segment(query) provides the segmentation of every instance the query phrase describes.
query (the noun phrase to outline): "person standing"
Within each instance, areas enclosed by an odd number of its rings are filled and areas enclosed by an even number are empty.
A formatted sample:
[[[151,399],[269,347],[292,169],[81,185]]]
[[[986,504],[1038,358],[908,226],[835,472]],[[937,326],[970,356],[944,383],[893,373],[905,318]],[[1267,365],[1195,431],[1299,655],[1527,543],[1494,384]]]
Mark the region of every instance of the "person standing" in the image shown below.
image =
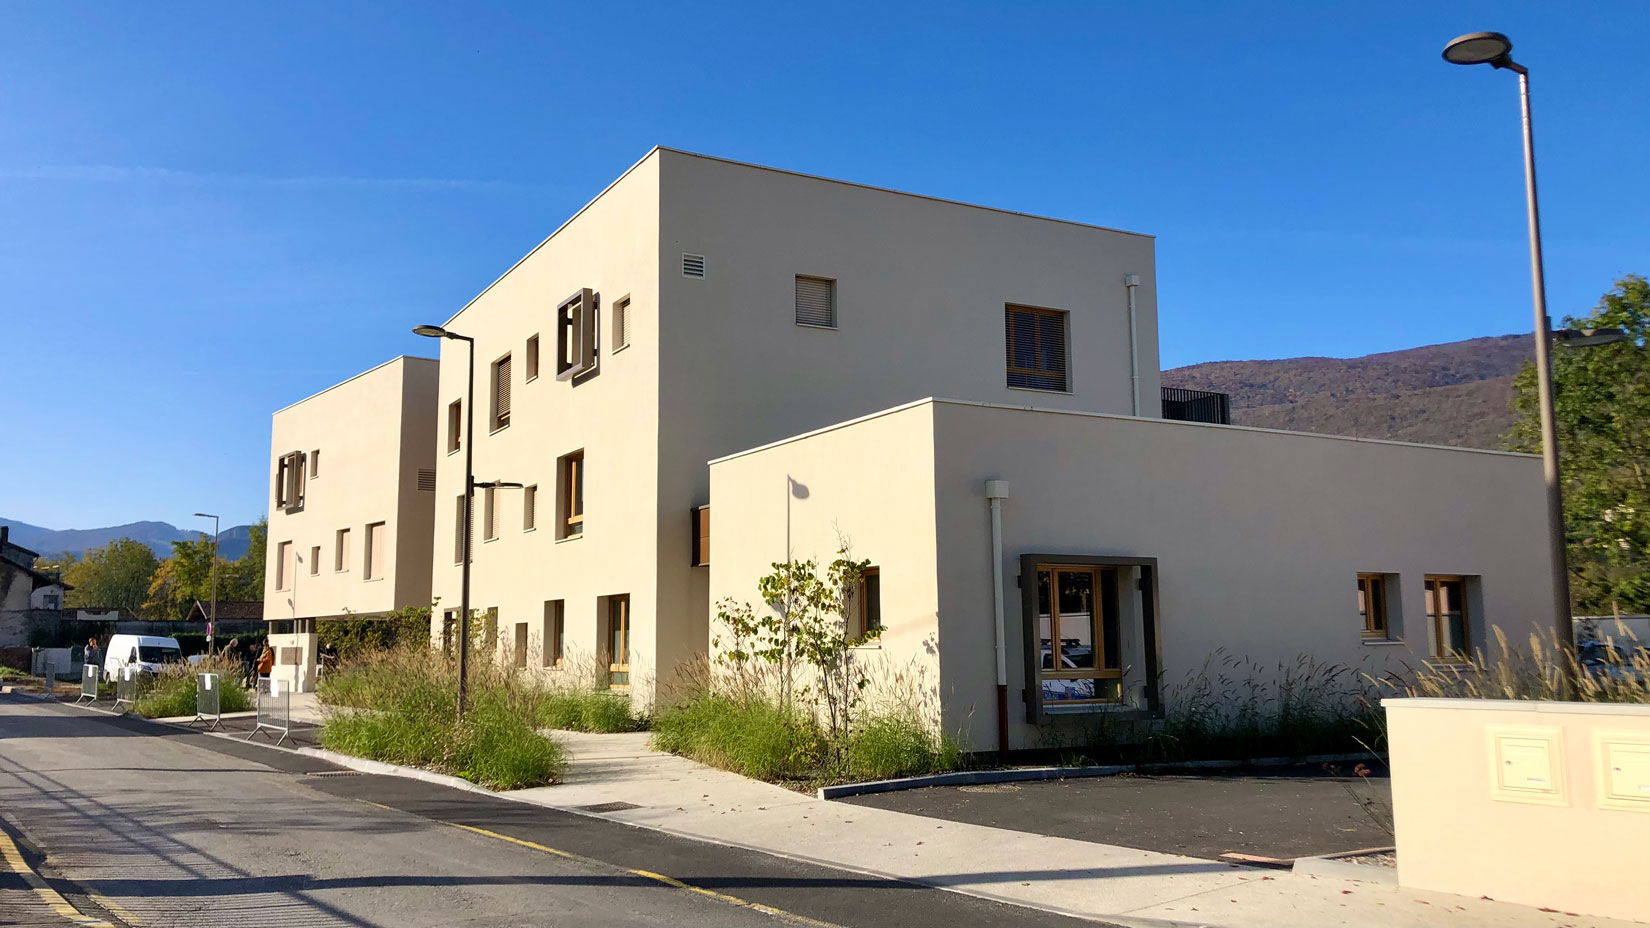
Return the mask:
[[[84,650],[83,663],[86,665],[96,667],[101,674],[102,667],[101,652],[99,649],[97,638],[94,636],[89,638]]]
[[[256,663],[256,671],[259,678],[270,676],[275,662],[275,653],[266,641],[263,646]]]

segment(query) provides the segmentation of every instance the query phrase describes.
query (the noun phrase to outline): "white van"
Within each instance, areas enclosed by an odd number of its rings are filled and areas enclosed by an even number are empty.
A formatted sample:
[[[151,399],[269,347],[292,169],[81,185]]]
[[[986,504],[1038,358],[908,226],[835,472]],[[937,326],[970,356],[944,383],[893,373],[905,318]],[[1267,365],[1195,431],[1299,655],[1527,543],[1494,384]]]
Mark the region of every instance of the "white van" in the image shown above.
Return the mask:
[[[104,675],[107,680],[117,677],[122,667],[130,666],[134,669],[153,673],[161,670],[168,665],[182,662],[181,647],[175,638],[168,637],[126,634],[116,634],[111,637],[105,651]]]

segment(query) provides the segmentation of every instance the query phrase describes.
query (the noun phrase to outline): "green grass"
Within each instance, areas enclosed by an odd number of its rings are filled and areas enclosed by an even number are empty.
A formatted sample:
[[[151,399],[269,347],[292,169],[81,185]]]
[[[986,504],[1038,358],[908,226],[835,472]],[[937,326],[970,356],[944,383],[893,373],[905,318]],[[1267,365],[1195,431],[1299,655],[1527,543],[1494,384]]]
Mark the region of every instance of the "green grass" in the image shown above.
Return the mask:
[[[8,666],[0,666],[0,681],[14,681],[31,680],[35,679],[32,675]]]
[[[538,722],[543,727],[589,732],[627,732],[641,730],[647,727],[647,719],[633,714],[628,695],[567,689],[553,689],[544,692],[540,698]]]
[[[233,683],[224,683],[238,674],[238,666],[207,660],[196,666],[180,665],[153,676],[148,691],[134,703],[132,711],[146,718],[165,718],[195,715],[197,707],[196,696],[196,672],[218,672],[220,676],[220,711],[224,713],[248,711],[253,708],[253,697],[250,692]]]
[[[955,770],[961,766],[961,747],[952,739],[935,737],[913,713],[894,713],[873,718],[850,733],[846,751],[847,771],[852,780],[881,780]]]

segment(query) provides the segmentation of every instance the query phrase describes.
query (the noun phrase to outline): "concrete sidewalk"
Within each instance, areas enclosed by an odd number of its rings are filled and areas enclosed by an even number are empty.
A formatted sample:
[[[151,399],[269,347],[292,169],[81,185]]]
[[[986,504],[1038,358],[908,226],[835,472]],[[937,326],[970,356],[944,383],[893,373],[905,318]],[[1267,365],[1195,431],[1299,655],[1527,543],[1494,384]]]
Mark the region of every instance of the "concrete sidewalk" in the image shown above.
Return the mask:
[[[1632,923],[1545,913],[1525,906],[1376,884],[1236,867],[1208,860],[940,820],[892,811],[825,801],[649,749],[647,733],[600,735],[558,732],[573,756],[567,783],[507,793],[511,798],[562,809],[598,813],[607,819],[857,872],[895,878],[1023,906],[1143,928],[1329,928],[1451,928],[1473,926],[1552,928],[1556,926],[1624,928]]]

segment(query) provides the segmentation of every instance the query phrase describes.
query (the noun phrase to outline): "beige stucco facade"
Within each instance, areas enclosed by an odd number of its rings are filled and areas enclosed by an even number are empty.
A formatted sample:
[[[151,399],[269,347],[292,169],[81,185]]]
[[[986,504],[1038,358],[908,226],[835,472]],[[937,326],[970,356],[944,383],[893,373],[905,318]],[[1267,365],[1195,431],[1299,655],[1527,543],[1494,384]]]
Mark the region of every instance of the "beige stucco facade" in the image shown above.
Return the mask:
[[[434,534],[434,491],[428,488],[434,480],[436,361],[424,358],[398,357],[273,414],[271,443],[268,552],[264,618],[275,622],[384,612],[430,603],[429,561]],[[282,459],[301,455],[301,506],[283,506]]]
[[[1646,835],[1650,833],[1650,706],[1457,699],[1386,699],[1400,885],[1497,899],[1583,915],[1650,921],[1650,889],[1645,885]]]
[[[527,526],[522,491],[497,490],[498,536],[484,541],[484,502],[478,499],[472,610],[498,609],[498,647],[509,647],[526,624],[530,667],[545,664],[546,602],[561,602],[567,654],[592,656],[604,650],[603,604],[616,595],[630,597],[632,686],[639,700],[708,650],[708,570],[690,565],[690,508],[710,502],[708,460],[937,392],[1004,403],[1033,394],[1050,406],[1128,413],[1132,403],[1127,275],[1137,275],[1134,327],[1142,413],[1156,416],[1159,407],[1153,239],[1144,236],[848,184],[657,148],[445,324],[476,342],[475,476],[537,486],[535,525]],[[1069,391],[1030,393],[1007,387],[1004,371],[1004,311],[1011,304],[1058,310],[1069,319]],[[444,611],[458,605],[461,580],[456,548],[464,459],[461,446],[439,454],[433,589]],[[584,287],[599,297],[600,341],[596,371],[569,381],[555,379],[556,305]],[[574,451],[585,454],[584,527],[576,539],[559,538],[558,461]],[[798,275],[834,282],[835,326],[798,326],[794,302]],[[439,416],[465,395],[466,344],[442,340]],[[510,422],[492,429],[492,365],[511,355]],[[614,307],[628,300],[628,344],[614,345]],[[524,360],[532,337],[539,337],[540,375],[530,381]]]
[[[852,539],[855,555],[879,566],[884,634],[877,662],[921,669],[943,711],[943,724],[975,750],[996,749],[993,551],[985,482],[994,478],[1009,482],[1001,519],[1011,748],[1043,746],[1049,729],[1028,722],[1022,555],[1156,559],[1157,641],[1164,685],[1186,681],[1216,651],[1256,662],[1269,672],[1305,653],[1321,665],[1344,664],[1375,676],[1429,659],[1436,651],[1422,588],[1428,574],[1465,577],[1471,644],[1482,648],[1493,625],[1517,635],[1541,620],[1549,589],[1544,553],[1539,461],[1529,456],[950,400],[924,400],[713,462],[710,469],[715,533],[708,597],[753,601],[758,578],[785,557],[787,525],[796,558],[830,560],[840,533]],[[1123,709],[1142,709],[1147,659],[1140,568],[1119,568]],[[1359,573],[1384,574],[1390,594],[1388,639],[1365,640],[1354,594]],[[806,488],[787,497],[787,479]]]

